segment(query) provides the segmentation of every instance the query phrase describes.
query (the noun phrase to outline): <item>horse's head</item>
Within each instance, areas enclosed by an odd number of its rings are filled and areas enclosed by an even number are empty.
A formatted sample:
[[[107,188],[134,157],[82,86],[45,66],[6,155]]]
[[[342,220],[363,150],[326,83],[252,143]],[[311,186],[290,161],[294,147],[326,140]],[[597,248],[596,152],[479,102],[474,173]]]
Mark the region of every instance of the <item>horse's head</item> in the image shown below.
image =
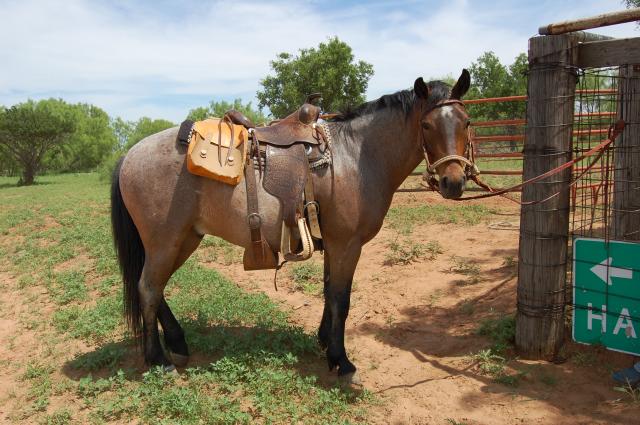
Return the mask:
[[[470,85],[470,76],[467,70],[463,69],[462,74],[452,89],[449,98],[435,99],[431,98],[430,88],[420,77],[414,82],[414,91],[421,106],[419,133],[427,164],[426,179],[430,186],[441,193],[443,197],[450,199],[460,198],[464,190],[467,178],[473,175],[476,169],[470,157],[472,155],[468,129],[470,122],[463,103],[461,99],[468,90]]]

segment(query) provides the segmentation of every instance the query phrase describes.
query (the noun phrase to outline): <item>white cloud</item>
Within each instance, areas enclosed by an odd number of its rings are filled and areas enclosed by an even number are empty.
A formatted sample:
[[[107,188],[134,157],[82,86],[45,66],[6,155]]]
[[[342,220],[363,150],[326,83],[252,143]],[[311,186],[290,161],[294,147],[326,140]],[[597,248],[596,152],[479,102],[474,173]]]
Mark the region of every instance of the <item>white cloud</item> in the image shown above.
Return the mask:
[[[456,0],[445,2],[364,3],[346,6],[284,1],[271,3],[230,1],[179,3],[172,6],[165,3],[95,2],[87,0],[48,1],[42,0],[0,1],[0,58],[0,104],[11,104],[31,98],[58,96],[70,101],[91,102],[106,109],[109,113],[132,119],[146,115],[180,120],[190,108],[204,104],[203,99],[243,97],[249,101],[259,87],[259,80],[269,72],[269,62],[280,51],[294,52],[301,48],[314,46],[335,34],[352,46],[356,57],[373,63],[375,71],[368,92],[370,98],[411,86],[416,76],[435,77],[458,74],[484,51],[492,50],[505,62],[510,63],[517,54],[526,50],[528,40],[540,25],[559,20],[591,15],[621,8],[617,0],[580,2],[580,8],[568,2],[556,1],[529,2],[516,5],[508,1],[488,2]],[[621,37],[638,35],[633,23],[596,31]]]

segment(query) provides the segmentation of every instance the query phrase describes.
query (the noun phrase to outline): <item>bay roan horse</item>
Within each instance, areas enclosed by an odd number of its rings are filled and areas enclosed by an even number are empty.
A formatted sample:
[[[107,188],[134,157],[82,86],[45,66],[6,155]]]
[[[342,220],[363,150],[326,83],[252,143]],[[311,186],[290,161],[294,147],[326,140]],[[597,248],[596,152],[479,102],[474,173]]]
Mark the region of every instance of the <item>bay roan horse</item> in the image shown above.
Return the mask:
[[[415,81],[413,90],[404,90],[364,104],[351,112],[340,115],[328,123],[333,142],[331,147],[333,164],[312,172],[316,199],[319,203],[324,249],[324,310],[318,333],[319,342],[325,348],[330,369],[336,368],[340,376],[352,377],[356,369],[347,356],[344,344],[345,322],[349,311],[352,280],[363,246],[379,232],[395,191],[427,155],[438,176],[440,193],[447,198],[461,197],[466,179],[469,119],[461,100],[470,85],[469,73],[464,69],[453,89],[441,81],[425,83],[421,77]],[[116,249],[123,277],[125,314],[134,334],[141,338],[146,364],[172,367],[186,365],[189,353],[183,331],[164,298],[163,290],[170,277],[196,249],[205,234],[218,236],[233,244],[250,249],[250,232],[248,227],[245,184],[234,186],[196,176],[187,172],[185,158],[186,148],[176,141],[178,129],[172,128],[146,138],[134,146],[120,162],[114,173],[112,185],[112,223]],[[258,194],[263,233],[271,247],[280,247],[280,203],[258,184]],[[160,343],[158,321],[162,327],[168,353],[164,352]]]

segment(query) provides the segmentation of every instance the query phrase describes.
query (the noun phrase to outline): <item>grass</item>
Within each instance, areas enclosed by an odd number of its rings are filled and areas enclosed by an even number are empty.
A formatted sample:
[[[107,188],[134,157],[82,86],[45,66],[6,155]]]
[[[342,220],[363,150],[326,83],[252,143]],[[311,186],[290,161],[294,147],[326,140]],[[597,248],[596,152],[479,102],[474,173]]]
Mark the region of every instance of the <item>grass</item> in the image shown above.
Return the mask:
[[[465,299],[460,304],[459,308],[460,312],[466,315],[470,315],[474,313],[475,309],[475,303],[473,300]]]
[[[317,263],[311,261],[307,261],[293,266],[291,270],[291,278],[293,279],[296,289],[310,295],[320,295],[323,290],[323,266]]]
[[[492,343],[491,349],[495,352],[499,353],[503,353],[511,347],[512,347],[515,341],[515,316],[504,316],[502,317],[485,319],[480,321],[480,325],[476,331],[477,334],[488,337]]]
[[[405,265],[422,259],[433,260],[440,254],[443,252],[441,245],[436,241],[431,241],[426,244],[424,244],[405,239],[396,238],[388,243],[389,252],[385,256],[385,265],[396,265],[400,264]]]
[[[572,361],[577,365],[581,367],[591,367],[596,366],[599,362],[597,355],[591,351],[586,351],[582,352],[578,352],[572,355]]]
[[[386,219],[389,227],[404,235],[412,233],[416,225],[425,224],[453,224],[474,225],[483,222],[487,217],[496,212],[496,210],[482,205],[461,203],[454,206],[443,204],[411,206],[398,206],[390,208],[387,214]]]
[[[466,280],[462,283],[467,284],[478,284],[481,280],[481,271],[479,265],[475,263],[471,260],[467,258],[456,256],[452,256],[451,260],[453,264],[449,271],[456,273],[466,276]]]
[[[522,170],[523,164],[521,159],[501,159],[479,158],[477,162],[481,172],[484,170]],[[503,188],[510,187],[519,183],[523,180],[521,175],[498,176],[481,174],[481,179],[492,187],[497,188]],[[518,196],[518,194],[511,194],[514,196]]]
[[[242,249],[218,237],[208,235],[203,238],[198,253],[198,260],[205,262],[218,262],[225,265],[228,265],[241,262],[243,257]]]
[[[464,422],[460,422],[452,418],[448,418],[447,417],[446,422],[452,425],[466,425],[466,423]]]
[[[515,341],[515,317],[511,316],[506,316],[502,317],[485,319],[481,321],[476,333],[488,337],[491,342],[491,346],[473,355],[473,359],[478,363],[478,367],[481,372],[490,376],[497,382],[509,386],[517,386],[521,378],[527,374],[527,372],[519,371],[515,373],[508,373],[506,367],[509,359],[508,354]]]
[[[627,384],[623,386],[618,386],[613,388],[614,390],[622,393],[628,396],[630,401],[635,404],[640,404],[640,388],[634,386],[627,382]]]
[[[17,301],[45,307],[29,310],[20,320],[23,331],[30,328],[39,344],[27,364],[14,363],[6,366],[20,371],[26,392],[17,394],[16,409],[9,413],[12,418],[32,423],[60,424],[121,422],[194,424],[207,423],[340,423],[367,422],[365,409],[372,401],[367,391],[358,393],[323,383],[312,372],[313,366],[325,364],[314,336],[289,323],[287,314],[263,294],[246,292],[214,270],[202,266],[198,260],[234,261],[236,248],[217,238],[205,238],[202,248],[172,278],[168,285],[168,302],[185,329],[187,341],[199,362],[175,377],[156,370],[144,371],[133,368],[128,358],[139,355],[123,326],[120,279],[111,241],[108,199],[109,187],[94,174],[42,176],[39,185],[19,188],[3,185],[8,179],[0,179],[0,258],[12,259],[1,264],[16,276],[14,290]],[[63,409],[47,411],[52,396],[70,402]],[[299,276],[314,285],[318,270],[298,270]],[[82,409],[69,401],[82,399]]]

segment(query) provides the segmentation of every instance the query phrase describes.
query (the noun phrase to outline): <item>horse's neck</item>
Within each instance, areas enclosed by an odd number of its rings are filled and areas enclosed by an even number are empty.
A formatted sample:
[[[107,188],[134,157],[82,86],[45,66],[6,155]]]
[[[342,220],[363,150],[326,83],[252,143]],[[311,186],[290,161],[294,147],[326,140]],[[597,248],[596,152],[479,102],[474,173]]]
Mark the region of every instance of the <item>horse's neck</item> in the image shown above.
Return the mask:
[[[360,174],[367,184],[376,184],[378,193],[391,196],[418,165],[423,158],[422,151],[415,126],[411,124],[412,117],[407,117],[399,112],[371,114],[356,118],[347,123],[339,124],[350,127],[350,131],[338,131],[345,136],[339,138],[345,141],[341,154],[349,157],[351,163],[358,167]],[[336,144],[340,145],[340,139]]]

